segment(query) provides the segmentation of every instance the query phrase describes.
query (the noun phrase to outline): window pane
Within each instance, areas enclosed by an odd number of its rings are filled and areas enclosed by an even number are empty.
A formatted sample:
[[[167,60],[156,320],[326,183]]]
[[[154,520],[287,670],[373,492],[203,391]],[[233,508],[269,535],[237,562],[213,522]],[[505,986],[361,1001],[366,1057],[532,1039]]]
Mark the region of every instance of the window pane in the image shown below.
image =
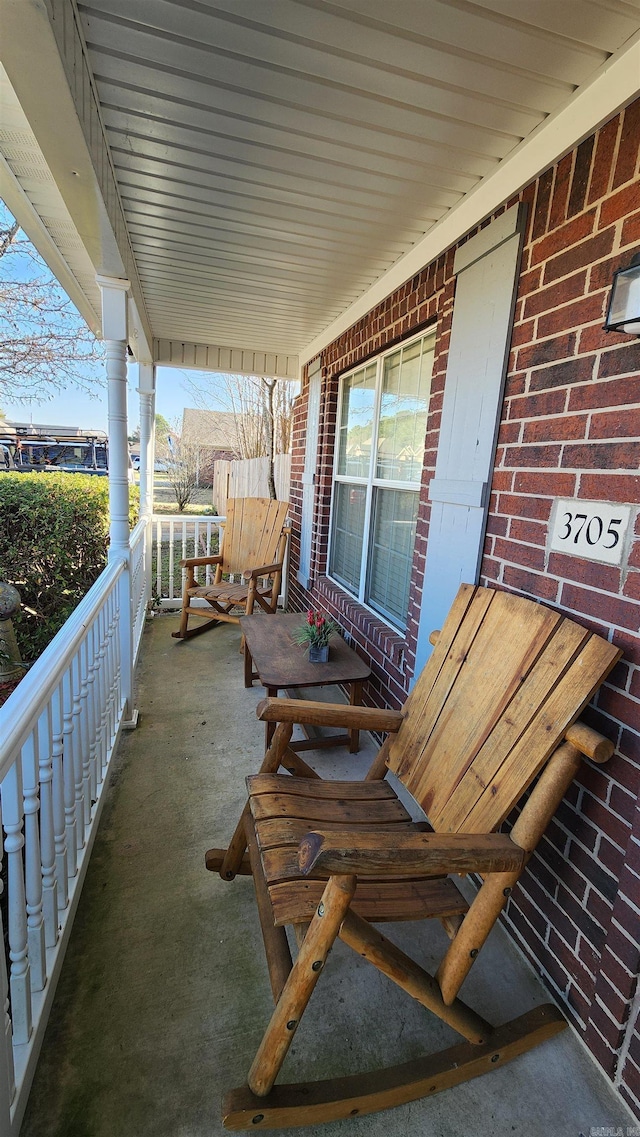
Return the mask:
[[[373,518],[369,559],[367,601],[395,623],[405,627],[408,608],[410,580],[414,546],[419,495],[412,491],[374,489]]]
[[[405,481],[418,484],[421,476],[434,351],[433,342],[431,338],[415,342],[387,356],[384,362],[381,409],[377,451],[376,478],[383,480]]]
[[[330,574],[357,593],[359,589],[366,497],[366,487],[337,483],[334,499]]]
[[[376,364],[372,364],[345,379],[343,384],[338,451],[337,474],[365,478],[369,476],[375,401]]]

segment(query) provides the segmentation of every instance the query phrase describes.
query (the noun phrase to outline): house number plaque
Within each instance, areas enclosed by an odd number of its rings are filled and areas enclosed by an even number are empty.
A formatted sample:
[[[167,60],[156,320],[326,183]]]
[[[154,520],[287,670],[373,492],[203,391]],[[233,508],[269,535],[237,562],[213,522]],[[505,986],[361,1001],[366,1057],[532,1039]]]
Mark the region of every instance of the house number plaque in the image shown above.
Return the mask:
[[[620,565],[627,545],[626,538],[632,511],[632,506],[598,501],[586,501],[578,499],[557,499],[554,504],[550,524],[548,550],[567,554],[614,565]]]

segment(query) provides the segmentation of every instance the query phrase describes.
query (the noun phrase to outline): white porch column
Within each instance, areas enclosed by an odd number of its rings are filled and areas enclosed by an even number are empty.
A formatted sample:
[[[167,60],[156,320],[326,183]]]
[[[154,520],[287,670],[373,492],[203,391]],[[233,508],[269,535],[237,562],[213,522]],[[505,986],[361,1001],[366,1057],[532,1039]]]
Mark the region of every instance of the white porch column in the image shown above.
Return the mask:
[[[137,390],[140,402],[140,508],[141,516],[150,516],[153,511],[153,478],[155,431],[155,367],[149,363],[139,363],[139,386]]]
[[[126,568],[120,579],[120,657],[122,696],[125,706],[125,719],[132,719],[133,657],[133,622],[130,559],[129,496],[129,468],[127,428],[127,293],[130,287],[129,280],[97,275],[96,279],[102,294],[102,326],[106,352],[106,372],[108,383],[109,483],[110,529],[109,560],[125,560]]]
[[[129,551],[129,501],[127,415],[127,293],[131,284],[126,280],[98,275],[96,279],[102,293],[102,317],[103,337],[106,349],[106,372],[108,383],[109,480],[110,526],[110,539],[109,558],[113,560]]]
[[[155,436],[155,367],[150,363],[139,363],[139,384],[138,391],[140,403],[140,515],[148,520],[145,538],[145,602],[148,603],[151,597],[152,579],[152,558],[153,534],[151,518],[153,513]]]

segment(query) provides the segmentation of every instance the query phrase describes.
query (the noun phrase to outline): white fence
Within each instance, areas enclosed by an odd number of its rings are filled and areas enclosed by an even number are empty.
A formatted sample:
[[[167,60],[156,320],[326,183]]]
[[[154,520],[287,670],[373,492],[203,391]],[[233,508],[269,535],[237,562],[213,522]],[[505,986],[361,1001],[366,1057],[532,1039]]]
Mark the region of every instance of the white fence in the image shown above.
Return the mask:
[[[217,553],[221,545],[223,517],[210,515],[166,515],[154,514],[152,519],[153,531],[153,590],[156,602],[163,608],[180,608],[184,575],[180,567],[180,560],[192,557],[207,556]],[[202,583],[211,583],[215,566],[207,566],[198,570],[202,574]],[[207,602],[194,599],[191,606],[207,606]]]
[[[269,471],[269,459],[265,457],[252,459],[231,461],[217,460],[214,465],[213,498],[214,504],[218,509],[224,508],[227,498],[248,497],[269,497],[268,477]],[[274,459],[274,478],[277,500],[288,501],[290,488],[291,454],[279,454]]]
[[[132,671],[143,629],[146,604],[147,552],[146,523],[141,521],[132,534],[130,555],[112,561],[0,711],[0,805],[6,858],[9,966],[7,975],[0,913],[0,1133],[5,1137],[18,1132],[97,827],[107,773],[128,706]]]

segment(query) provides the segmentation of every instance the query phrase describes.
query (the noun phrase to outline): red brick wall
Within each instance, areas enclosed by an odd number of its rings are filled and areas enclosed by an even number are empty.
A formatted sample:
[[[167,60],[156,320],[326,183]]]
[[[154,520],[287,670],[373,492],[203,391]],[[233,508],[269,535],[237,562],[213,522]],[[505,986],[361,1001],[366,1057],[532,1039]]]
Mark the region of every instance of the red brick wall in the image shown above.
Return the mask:
[[[627,566],[620,568],[544,551],[554,496],[635,503],[640,502],[640,347],[637,339],[602,331],[613,271],[629,262],[640,241],[640,184],[637,177],[640,103],[635,103],[538,180],[523,259],[483,565],[483,580],[541,599],[562,609],[620,645],[626,654],[598,696],[589,718],[618,745],[615,757],[604,767],[583,766],[583,773],[560,810],[509,907],[508,919],[521,946],[570,1008],[573,1021],[608,1074],[620,1080],[627,1101],[640,1110],[637,1045],[626,1038],[640,960],[640,815],[637,808],[640,758],[640,540],[634,543]]]
[[[528,201],[529,209],[481,581],[545,600],[613,639],[626,653],[589,712],[590,721],[616,742],[616,755],[604,768],[585,765],[509,904],[506,920],[516,940],[565,1007],[577,1030],[633,1109],[640,1110],[640,1039],[631,1012],[640,964],[640,634],[640,520],[627,566],[619,569],[544,550],[554,496],[636,503],[640,500],[640,341],[601,331],[613,273],[640,247],[640,100],[605,125],[512,200]],[[455,288],[452,249],[386,299],[322,352],[323,382],[311,593],[292,580],[291,603],[299,609],[314,601],[332,612],[373,668],[369,700],[397,705],[404,699],[414,662],[429,521],[427,486],[434,473]],[[325,578],[339,374],[385,347],[435,321],[437,336],[407,634],[400,636]],[[304,453],[306,395],[303,390],[294,425],[294,469],[300,471]],[[301,496],[293,478],[292,512],[299,528]],[[294,541],[291,567],[298,568]]]

